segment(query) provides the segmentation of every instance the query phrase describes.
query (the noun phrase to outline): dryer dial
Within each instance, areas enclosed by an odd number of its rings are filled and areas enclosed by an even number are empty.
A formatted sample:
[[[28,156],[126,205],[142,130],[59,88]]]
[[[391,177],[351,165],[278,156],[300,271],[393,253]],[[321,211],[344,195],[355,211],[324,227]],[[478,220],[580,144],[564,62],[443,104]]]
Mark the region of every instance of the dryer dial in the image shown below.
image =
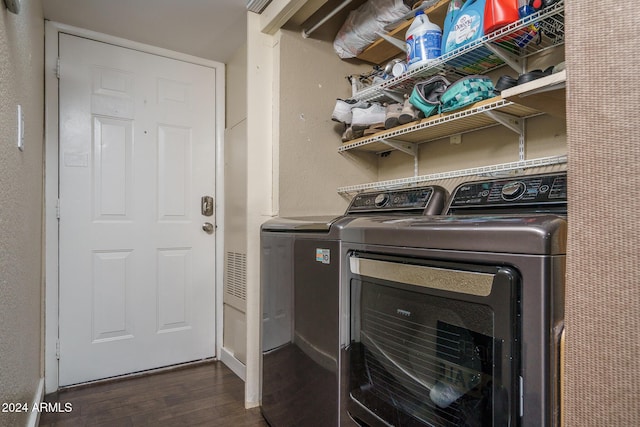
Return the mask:
[[[374,201],[376,207],[382,207],[386,205],[390,198],[391,197],[387,194],[385,193],[381,193],[376,196],[376,197]]]
[[[526,184],[521,181],[516,181],[505,184],[501,190],[501,195],[504,200],[509,201],[513,201],[518,199],[523,196],[526,190]]]

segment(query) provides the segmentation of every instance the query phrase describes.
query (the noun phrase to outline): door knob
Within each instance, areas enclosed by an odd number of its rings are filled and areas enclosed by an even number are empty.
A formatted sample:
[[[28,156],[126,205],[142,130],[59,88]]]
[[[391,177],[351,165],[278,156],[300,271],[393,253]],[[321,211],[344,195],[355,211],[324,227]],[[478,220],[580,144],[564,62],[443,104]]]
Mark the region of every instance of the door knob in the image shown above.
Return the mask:
[[[214,225],[209,222],[205,222],[202,226],[202,228],[206,233],[211,234],[214,232]]]

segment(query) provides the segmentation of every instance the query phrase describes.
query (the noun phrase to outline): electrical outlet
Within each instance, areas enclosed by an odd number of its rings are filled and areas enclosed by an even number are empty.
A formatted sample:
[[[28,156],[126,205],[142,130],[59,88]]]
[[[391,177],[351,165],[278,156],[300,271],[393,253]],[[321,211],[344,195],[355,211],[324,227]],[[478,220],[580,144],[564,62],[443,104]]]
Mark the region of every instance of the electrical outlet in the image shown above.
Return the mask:
[[[20,104],[17,107],[18,122],[17,125],[17,146],[20,151],[24,151],[24,132],[25,128],[24,123],[24,113]]]

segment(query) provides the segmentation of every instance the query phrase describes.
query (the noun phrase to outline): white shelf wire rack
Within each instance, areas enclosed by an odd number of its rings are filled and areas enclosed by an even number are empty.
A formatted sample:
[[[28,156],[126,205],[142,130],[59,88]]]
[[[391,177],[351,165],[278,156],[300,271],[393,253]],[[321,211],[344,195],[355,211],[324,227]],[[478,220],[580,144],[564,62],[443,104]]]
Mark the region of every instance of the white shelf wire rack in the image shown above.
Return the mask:
[[[386,190],[418,185],[434,181],[453,178],[493,174],[512,171],[516,171],[538,167],[558,165],[567,163],[567,155],[560,155],[506,163],[483,166],[418,176],[347,186],[338,188],[337,192],[342,195],[352,195],[363,191],[372,190]]]
[[[519,20],[466,45],[445,54],[430,63],[378,84],[370,86],[355,93],[352,98],[365,101],[384,101],[390,99],[389,93],[410,93],[416,82],[437,74],[445,75],[452,82],[464,76],[474,74],[482,74],[506,64],[520,73],[525,72],[526,58],[543,51],[564,44],[565,35],[564,20],[564,0],[562,0],[547,8]],[[534,25],[537,29],[528,43],[523,42]]]
[[[491,112],[501,113],[505,117],[515,122],[521,119],[543,114],[538,110],[509,101],[498,96],[485,101],[481,101],[465,109],[449,113],[441,114],[427,118],[423,120],[377,133],[371,136],[358,139],[344,144],[337,149],[340,154],[351,150],[370,151],[379,154],[393,149],[389,142],[401,142],[408,145],[419,144],[450,136],[478,130],[501,124]]]
[[[524,159],[524,139],[522,123],[525,119],[549,112],[536,103],[523,102],[521,92],[525,89],[524,84],[510,100],[498,97],[479,102],[462,110],[430,117],[423,120],[377,133],[373,135],[348,142],[338,148],[338,152],[345,154],[352,150],[373,152],[379,154],[396,149],[414,156],[414,176],[405,178],[354,185],[338,188],[338,193],[346,197],[365,190],[381,190],[418,185],[439,180],[461,177],[507,173],[531,168],[567,164],[567,155],[530,159]],[[446,54],[429,64],[360,91],[353,98],[368,101],[380,101],[394,98],[400,93],[410,93],[417,81],[438,74],[445,75],[452,82],[465,75],[483,73],[507,64],[520,73],[526,71],[526,57],[562,45],[564,41],[564,0],[552,6],[518,21],[478,40]],[[518,161],[423,175],[418,175],[417,162],[417,148],[418,144],[499,125],[504,125],[519,133],[520,153]],[[564,88],[565,75],[542,78],[535,86],[549,86],[545,90]],[[537,33],[526,45],[519,42],[527,35],[532,25],[536,25]],[[544,80],[554,80],[550,84]]]

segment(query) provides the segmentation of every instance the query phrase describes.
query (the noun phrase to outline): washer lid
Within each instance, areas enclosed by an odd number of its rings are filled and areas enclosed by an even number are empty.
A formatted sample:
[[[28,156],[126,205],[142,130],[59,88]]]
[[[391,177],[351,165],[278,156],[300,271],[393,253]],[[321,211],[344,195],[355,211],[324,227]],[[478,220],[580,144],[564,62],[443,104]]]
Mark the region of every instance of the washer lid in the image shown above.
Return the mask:
[[[304,217],[277,217],[269,220],[262,225],[262,231],[283,232],[328,232],[334,222],[341,218],[341,216],[337,217],[333,216],[308,216]]]
[[[341,234],[343,241],[364,244],[445,250],[542,255],[559,255],[566,254],[567,233],[567,222],[565,218],[557,215],[542,214],[512,215],[486,215],[409,217],[387,216],[355,218],[347,224]]]

